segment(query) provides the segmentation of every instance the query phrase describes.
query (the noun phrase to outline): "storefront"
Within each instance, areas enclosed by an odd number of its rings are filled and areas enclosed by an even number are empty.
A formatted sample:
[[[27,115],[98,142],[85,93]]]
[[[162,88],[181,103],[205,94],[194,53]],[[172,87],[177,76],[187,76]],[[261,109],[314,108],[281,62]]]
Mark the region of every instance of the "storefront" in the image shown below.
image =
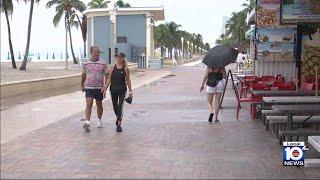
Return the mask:
[[[247,17],[247,23],[254,26],[254,32],[247,32],[255,37],[251,40],[250,47],[250,55],[254,60],[254,74],[258,76],[265,75],[269,75],[282,74],[288,81],[298,78],[304,81],[307,79],[315,76],[314,67],[320,65],[320,37],[319,33],[320,25],[320,1],[316,0],[303,1],[301,0],[256,0],[256,7]]]

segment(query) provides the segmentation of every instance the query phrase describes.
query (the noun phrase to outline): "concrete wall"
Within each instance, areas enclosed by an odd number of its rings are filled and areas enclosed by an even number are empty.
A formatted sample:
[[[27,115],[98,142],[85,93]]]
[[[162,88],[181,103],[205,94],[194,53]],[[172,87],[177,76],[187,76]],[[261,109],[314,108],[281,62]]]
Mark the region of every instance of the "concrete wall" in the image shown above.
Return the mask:
[[[81,73],[75,75],[69,76],[56,77],[39,79],[33,80],[21,81],[6,83],[1,84],[1,98],[6,98],[12,96],[23,95],[38,92],[43,92],[56,89],[62,89],[62,88],[74,86],[79,85],[79,89],[80,87]],[[139,66],[135,63],[131,63],[130,62],[129,67],[130,72],[136,72]]]
[[[7,83],[1,84],[1,98],[32,93],[51,90],[54,89],[60,89],[65,87],[74,86],[78,84],[80,88],[80,82],[81,74],[79,73],[80,74],[69,76],[60,77],[46,78],[29,81],[24,81]]]
[[[127,36],[128,38],[128,43],[134,46],[146,48],[146,17],[143,15],[119,15],[121,16],[117,16],[117,36]]]
[[[255,61],[255,75],[258,76],[267,75],[271,75],[280,74],[285,77],[287,81],[290,81],[294,79],[292,78],[295,78],[296,69],[295,65],[296,65],[294,61],[290,62],[286,61],[280,62],[282,61],[275,61],[277,62],[269,61]]]
[[[110,24],[110,18],[105,16],[97,16],[99,17],[94,17],[94,43],[95,45],[99,45],[100,47],[101,52],[104,52],[99,56],[103,59],[104,59],[107,64],[109,63],[109,49],[111,45],[111,41]]]

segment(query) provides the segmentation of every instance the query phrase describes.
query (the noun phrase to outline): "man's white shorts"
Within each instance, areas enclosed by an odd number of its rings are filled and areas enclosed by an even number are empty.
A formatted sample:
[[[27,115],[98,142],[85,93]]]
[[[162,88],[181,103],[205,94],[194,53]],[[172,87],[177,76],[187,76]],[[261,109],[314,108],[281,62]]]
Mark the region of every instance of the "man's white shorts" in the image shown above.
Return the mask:
[[[219,81],[218,84],[214,87],[207,86],[206,88],[206,92],[209,93],[222,93],[224,88],[225,83],[225,79],[223,79]]]

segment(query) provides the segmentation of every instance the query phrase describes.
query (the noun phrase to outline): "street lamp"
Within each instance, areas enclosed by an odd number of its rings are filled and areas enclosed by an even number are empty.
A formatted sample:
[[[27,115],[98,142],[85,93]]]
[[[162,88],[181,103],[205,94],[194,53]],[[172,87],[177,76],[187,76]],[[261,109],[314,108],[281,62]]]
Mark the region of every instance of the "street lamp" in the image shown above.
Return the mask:
[[[190,45],[190,41],[187,40],[188,52],[190,52],[189,45]],[[188,55],[187,53],[187,57],[190,57]]]
[[[191,49],[190,58],[192,58],[193,54],[193,43],[191,41]]]
[[[182,37],[181,36],[182,49],[182,58],[184,58],[184,45],[183,47],[184,42],[184,38]]]
[[[195,54],[197,54],[197,45],[195,45]]]

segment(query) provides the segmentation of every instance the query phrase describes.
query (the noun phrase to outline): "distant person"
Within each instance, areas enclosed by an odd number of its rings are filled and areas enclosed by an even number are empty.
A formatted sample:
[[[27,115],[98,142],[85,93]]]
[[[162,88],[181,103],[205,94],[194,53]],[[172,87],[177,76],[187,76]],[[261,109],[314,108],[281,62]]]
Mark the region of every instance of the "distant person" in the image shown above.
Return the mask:
[[[108,77],[104,91],[104,97],[106,96],[106,92],[110,84],[110,90],[113,106],[114,112],[117,118],[116,123],[116,131],[118,132],[122,132],[121,121],[122,123],[124,101],[126,96],[127,89],[129,89],[129,97],[132,98],[133,96],[132,88],[131,83],[129,69],[127,64],[127,60],[125,59],[125,55],[124,53],[120,53],[116,55],[116,64],[110,70],[109,77]]]
[[[210,124],[212,122],[214,117],[215,122],[219,122],[218,118],[218,114],[219,110],[221,93],[223,92],[225,84],[226,73],[224,68],[213,68],[207,67],[206,70],[201,86],[200,91],[201,92],[205,89],[204,85],[206,84],[207,99],[210,113],[208,120]]]
[[[93,104],[94,99],[96,100],[97,112],[98,119],[97,121],[97,125],[100,129],[102,126],[102,118],[103,108],[102,104],[103,96],[104,82],[106,78],[108,75],[108,70],[104,60],[100,59],[99,55],[100,51],[98,46],[92,46],[90,49],[91,56],[90,61],[85,62],[83,65],[81,84],[81,88],[82,92],[85,92],[86,100],[86,107],[85,111],[86,119],[84,125],[83,123],[83,127],[88,133],[90,130],[90,124],[91,112]]]

